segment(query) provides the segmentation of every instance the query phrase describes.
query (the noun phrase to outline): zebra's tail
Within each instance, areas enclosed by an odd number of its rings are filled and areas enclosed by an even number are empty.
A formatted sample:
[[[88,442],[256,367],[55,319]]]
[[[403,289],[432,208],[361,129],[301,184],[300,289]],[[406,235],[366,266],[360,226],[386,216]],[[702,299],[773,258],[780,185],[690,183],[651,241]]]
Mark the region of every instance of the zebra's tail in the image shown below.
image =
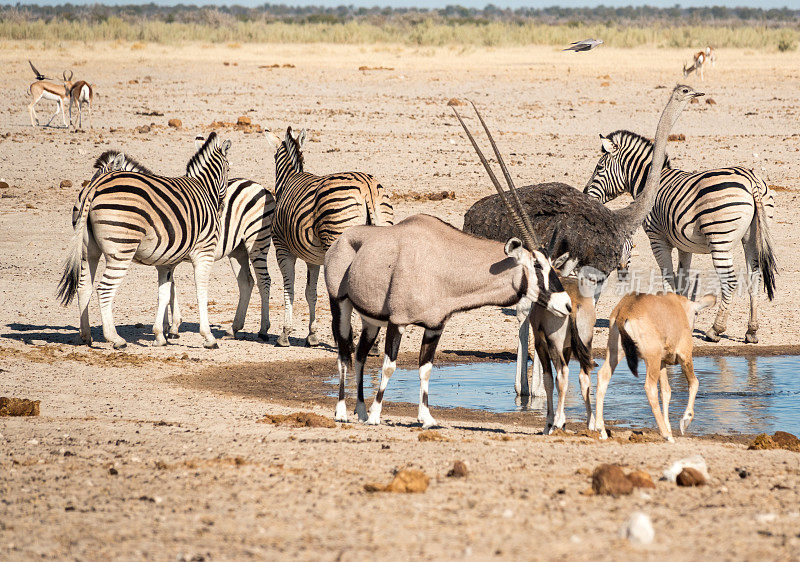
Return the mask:
[[[754,199],[756,210],[754,217],[756,242],[756,252],[758,264],[764,284],[764,288],[767,293],[769,300],[773,300],[776,283],[777,266],[772,242],[762,198],[760,192],[756,189],[754,192]]]
[[[57,294],[63,306],[70,305],[77,293],[81,272],[81,266],[85,232],[86,232],[91,199],[93,199],[95,189],[92,185],[86,192],[83,198],[79,203],[79,215],[74,228],[74,233],[69,245],[67,255],[64,262],[64,269],[58,287]]]

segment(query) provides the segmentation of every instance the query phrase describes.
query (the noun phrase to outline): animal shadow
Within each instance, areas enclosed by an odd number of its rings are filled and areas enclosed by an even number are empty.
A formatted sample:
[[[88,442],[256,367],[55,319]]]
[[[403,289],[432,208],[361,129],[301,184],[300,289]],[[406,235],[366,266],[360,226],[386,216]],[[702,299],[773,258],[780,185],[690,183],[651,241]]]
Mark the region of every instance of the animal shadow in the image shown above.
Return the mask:
[[[35,345],[42,342],[72,345],[84,345],[80,338],[78,327],[74,326],[52,326],[16,323],[10,323],[5,326],[12,332],[1,333],[0,337],[18,341],[28,345]],[[130,345],[138,345],[142,347],[150,347],[155,339],[150,325],[138,324],[125,324],[116,326],[118,334]],[[90,330],[94,345],[105,343],[101,326],[93,326]],[[199,323],[184,322],[182,326],[181,334],[199,331]],[[225,331],[216,326],[212,326],[212,333],[216,338],[220,339],[225,335]],[[182,345],[186,347],[199,347],[196,345],[186,346],[180,338],[167,340],[170,345]]]

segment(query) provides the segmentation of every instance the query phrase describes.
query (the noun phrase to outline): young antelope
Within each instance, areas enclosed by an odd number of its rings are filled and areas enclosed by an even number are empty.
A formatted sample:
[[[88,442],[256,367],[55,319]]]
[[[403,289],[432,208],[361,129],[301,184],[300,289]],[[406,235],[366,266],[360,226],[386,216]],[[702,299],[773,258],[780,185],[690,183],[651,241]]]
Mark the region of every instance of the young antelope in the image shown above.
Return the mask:
[[[686,409],[680,423],[681,436],[689,426],[694,416],[694,403],[699,384],[694,372],[692,354],[693,345],[692,332],[696,315],[701,310],[716,303],[715,294],[707,294],[697,301],[672,293],[644,294],[632,293],[623,297],[609,317],[610,328],[605,362],[598,372],[596,398],[596,428],[600,433],[600,439],[607,439],[603,416],[604,397],[613,372],[624,354],[631,372],[638,377],[638,361],[640,357],[644,359],[646,367],[645,391],[661,434],[667,441],[674,442],[669,421],[668,410],[671,392],[666,369],[667,365],[680,364],[689,386],[689,396]],[[661,399],[664,411],[659,410],[658,389],[659,382],[661,386]]]

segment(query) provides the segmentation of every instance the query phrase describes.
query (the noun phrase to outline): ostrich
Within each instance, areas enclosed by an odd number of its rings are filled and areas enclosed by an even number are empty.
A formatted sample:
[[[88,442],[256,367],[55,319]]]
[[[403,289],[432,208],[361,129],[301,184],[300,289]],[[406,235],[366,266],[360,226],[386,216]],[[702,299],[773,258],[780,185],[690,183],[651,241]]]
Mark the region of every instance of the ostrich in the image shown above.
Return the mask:
[[[658,179],[666,157],[666,147],[668,134],[681,112],[692,98],[704,95],[685,85],[677,85],[673,91],[659,121],[656,136],[653,162],[658,163],[650,170],[646,186],[635,200],[625,208],[613,211],[579,190],[564,183],[545,183],[523,187],[518,190],[522,205],[530,217],[533,229],[539,239],[550,240],[551,255],[556,256],[569,252],[569,262],[561,271],[566,276],[576,266],[588,266],[599,270],[605,278],[624,261],[625,250],[630,248],[630,240],[652,208],[659,188]],[[495,240],[502,240],[515,230],[498,194],[480,199],[464,215],[464,232]],[[523,396],[531,395],[526,376],[522,376],[527,370],[529,324],[526,320],[530,312],[517,307],[517,318],[520,323],[515,384],[516,393]],[[540,364],[533,373],[537,378],[535,389],[539,395],[542,387]],[[491,136],[490,141],[505,175],[509,174]],[[602,288],[603,278],[597,285]]]

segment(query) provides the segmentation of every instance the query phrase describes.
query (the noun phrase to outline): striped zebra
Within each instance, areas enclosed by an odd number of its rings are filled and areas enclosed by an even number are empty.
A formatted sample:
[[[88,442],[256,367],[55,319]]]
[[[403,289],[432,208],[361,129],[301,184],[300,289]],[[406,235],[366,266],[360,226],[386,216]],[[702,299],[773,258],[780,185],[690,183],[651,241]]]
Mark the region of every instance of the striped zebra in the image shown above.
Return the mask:
[[[314,346],[320,343],[316,334],[315,312],[318,276],[327,250],[347,227],[358,225],[392,225],[394,216],[393,208],[382,186],[370,175],[359,172],[348,172],[322,176],[317,176],[303,171],[302,145],[305,139],[305,129],[295,136],[290,126],[283,141],[271,132],[266,132],[267,139],[276,150],[276,207],[273,226],[276,256],[282,273],[284,288],[284,326],[277,342],[278,346],[289,346],[289,336],[292,330],[292,308],[294,296],[295,263],[298,257],[307,264],[307,280],[305,296],[309,309],[309,332],[305,345]]]
[[[756,297],[762,280],[769,299],[773,299],[777,269],[768,225],[774,216],[774,200],[772,192],[753,170],[742,167],[733,167],[695,172],[685,172],[671,167],[667,157],[661,176],[661,183],[654,207],[643,223],[655,257],[662,271],[665,288],[687,294],[692,254],[710,254],[721,285],[721,301],[714,323],[706,332],[707,340],[718,341],[726,328],[729,306],[737,281],[733,265],[733,249],[740,240],[744,248],[750,304],[750,315],[745,341],[756,344],[758,327]],[[627,191],[635,196],[642,189],[652,161],[652,142],[632,132],[621,130],[602,138],[602,155],[584,192],[605,202]],[[678,280],[676,288],[672,259],[672,248],[678,249]]]
[[[267,267],[267,256],[272,236],[272,222],[275,206],[274,196],[259,183],[247,179],[235,178],[229,180],[221,216],[220,233],[215,255],[215,261],[228,257],[238,284],[239,301],[232,325],[227,334],[235,337],[243,327],[254,283],[250,270],[252,264],[261,299],[261,321],[258,338],[267,342],[269,326],[269,293],[271,281]],[[92,179],[109,172],[117,170],[135,171],[153,175],[150,171],[133,159],[116,151],[110,150],[105,152],[96,160],[94,167],[97,171]],[[168,310],[170,317],[168,339],[178,338],[181,314],[173,281],[170,304]],[[72,223],[75,228],[79,214],[79,206],[88,188],[88,184],[80,193],[73,209]],[[198,135],[195,140],[198,151],[204,142],[204,138]]]
[[[153,328],[157,344],[162,345],[167,341],[163,334],[164,316],[172,291],[172,271],[179,262],[189,260],[193,263],[200,320],[200,331],[206,348],[218,347],[209,327],[207,308],[207,286],[219,234],[220,212],[226,196],[229,165],[226,157],[231,141],[220,142],[214,132],[187,164],[185,177],[170,178],[134,171],[117,171],[98,176],[85,191],[58,291],[63,304],[68,305],[77,294],[80,314],[80,335],[84,342],[91,345],[88,308],[97,267],[101,255],[105,257],[106,265],[97,289],[105,338],[118,350],[127,344],[116,332],[113,317],[113,298],[132,262],[155,266],[159,277],[158,310]]]

